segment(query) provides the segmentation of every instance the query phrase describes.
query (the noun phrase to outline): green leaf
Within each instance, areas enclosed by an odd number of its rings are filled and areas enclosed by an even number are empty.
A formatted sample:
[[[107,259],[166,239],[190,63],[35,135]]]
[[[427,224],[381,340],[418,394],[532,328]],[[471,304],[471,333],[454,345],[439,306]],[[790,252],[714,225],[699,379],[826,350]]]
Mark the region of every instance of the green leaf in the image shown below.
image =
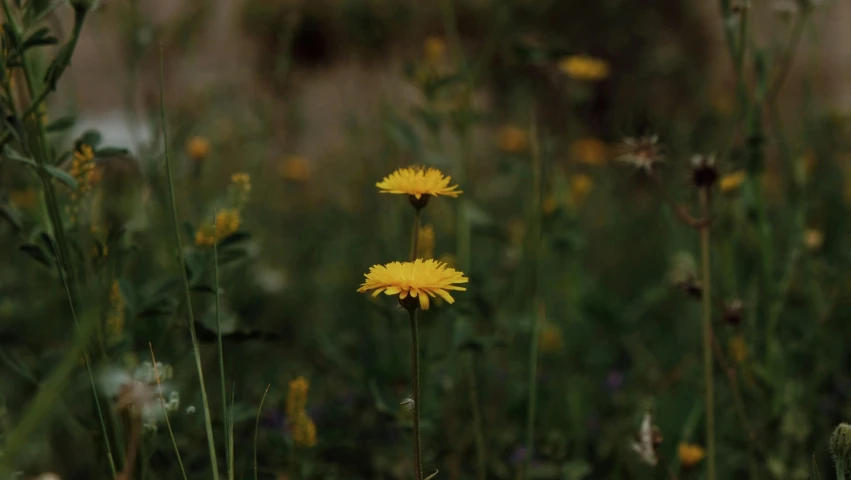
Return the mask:
[[[29,36],[24,42],[23,47],[24,50],[33,47],[58,44],[59,42],[57,38],[50,35],[50,30],[46,27],[42,27]]]
[[[248,232],[238,231],[222,239],[218,243],[218,247],[220,255],[222,250],[231,247],[236,247],[243,244],[252,238]]]
[[[57,119],[52,122],[46,126],[46,132],[52,133],[64,131],[72,127],[75,123],[77,117],[71,116],[65,116]]]
[[[49,165],[45,165],[44,167],[47,173],[55,179],[60,181],[69,187],[75,190],[79,187],[75,179],[67,172],[55,166]],[[34,168],[38,171],[39,167],[37,163],[31,159],[25,157],[20,154],[7,145],[3,149],[3,155],[7,158],[30,166]]]
[[[88,130],[83,133],[74,144],[74,149],[77,150],[79,149],[81,145],[87,145],[95,149],[99,145],[102,140],[101,134],[96,130]]]
[[[37,262],[48,268],[52,268],[51,261],[48,255],[38,246],[34,244],[24,244],[19,247],[19,249],[26,254],[31,258]]]
[[[130,153],[128,149],[117,147],[106,147],[95,150],[95,155],[98,157],[118,156],[127,155]]]

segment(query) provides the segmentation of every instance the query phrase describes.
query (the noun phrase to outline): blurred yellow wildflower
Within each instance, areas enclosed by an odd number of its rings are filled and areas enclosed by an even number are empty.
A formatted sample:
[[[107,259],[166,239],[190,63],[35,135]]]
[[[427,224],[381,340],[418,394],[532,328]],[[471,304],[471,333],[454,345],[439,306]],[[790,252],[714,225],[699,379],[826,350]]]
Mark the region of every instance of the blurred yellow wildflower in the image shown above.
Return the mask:
[[[816,250],[820,248],[823,244],[824,238],[823,232],[817,229],[810,228],[805,230],[804,237],[804,241],[807,248],[811,250]]]
[[[287,418],[290,426],[293,442],[297,445],[308,447],[316,446],[316,428],[314,423],[305,410],[307,402],[307,397],[309,389],[309,382],[302,376],[300,376],[289,383],[286,405]]]
[[[92,148],[87,145],[81,145],[73,154],[73,159],[71,164],[70,173],[73,178],[77,181],[78,185],[79,194],[83,196],[90,191],[92,186],[90,182],[91,178],[91,173],[95,167],[94,160],[94,154]]]
[[[604,60],[584,55],[576,55],[566,57],[560,60],[558,64],[558,69],[570,77],[576,80],[593,82],[602,80],[608,77],[610,73],[610,68],[608,63]]]
[[[439,296],[450,304],[455,302],[449,291],[465,291],[466,289],[455,284],[467,283],[469,279],[460,272],[432,259],[425,260],[417,259],[412,262],[392,262],[385,265],[373,265],[365,276],[365,282],[356,290],[361,293],[372,291],[372,296],[376,296],[382,292],[388,295],[399,295],[400,303],[408,298],[419,300],[418,306],[424,310],[429,310],[429,297]],[[411,299],[411,308],[417,308]]]
[[[817,157],[812,150],[808,150],[804,155],[803,160],[805,172],[808,174],[812,173],[816,165],[817,161]]]
[[[728,115],[732,113],[734,105],[733,98],[727,90],[718,89],[718,90],[711,94],[710,98],[712,107],[718,115]]]
[[[186,147],[186,152],[192,160],[199,161],[205,160],[209,154],[210,148],[210,144],[207,138],[200,136],[193,136],[188,140]]]
[[[543,213],[547,215],[551,214],[557,209],[558,205],[558,199],[554,195],[550,194],[545,197],[542,202],[541,208]]]
[[[570,177],[569,181],[570,187],[568,201],[568,207],[574,210],[578,209],[593,188],[593,181],[590,176],[583,174],[577,174]]]
[[[748,355],[748,347],[743,335],[737,334],[731,337],[728,342],[728,351],[731,358],[736,364],[742,364],[746,359]]]
[[[34,188],[30,187],[31,188],[13,190],[9,192],[9,198],[10,202],[20,209],[28,211],[33,211],[38,207],[40,199],[38,190]]]
[[[692,467],[701,461],[705,456],[705,449],[699,445],[686,443],[683,442],[678,445],[678,456],[683,467],[687,468]]]
[[[234,196],[235,203],[240,206],[247,202],[249,194],[252,188],[249,174],[242,172],[234,173],[231,177],[232,189]]]
[[[120,340],[123,333],[125,322],[125,302],[118,281],[114,281],[111,287],[109,298],[110,309],[106,319],[106,333],[107,339],[110,344],[115,344]]]
[[[503,151],[509,153],[522,153],[528,150],[529,144],[529,140],[527,132],[523,129],[517,126],[511,125],[506,125],[499,128],[497,139],[498,148]]]
[[[446,44],[443,38],[438,36],[429,36],[425,41],[423,45],[423,52],[426,61],[430,63],[437,63],[445,58],[446,50]]]
[[[291,420],[292,434],[292,440],[297,445],[305,447],[312,447],[316,445],[316,428],[315,424],[306,411],[301,411],[298,415]]]
[[[521,245],[525,239],[526,229],[526,221],[520,217],[511,217],[507,222],[507,235],[509,240],[512,245],[517,246]]]
[[[542,353],[554,353],[562,350],[563,346],[562,330],[557,326],[547,322],[540,330],[539,335],[539,346]]]
[[[236,232],[239,228],[241,224],[241,217],[238,209],[231,208],[219,211],[216,215],[213,225],[206,223],[195,232],[195,242],[198,247],[212,247],[217,239],[220,240],[229,236]]]
[[[304,182],[310,178],[311,174],[309,164],[305,157],[298,155],[290,155],[283,160],[278,166],[278,173],[283,179],[295,182]]]
[[[92,181],[95,174],[93,174],[95,167],[93,149],[89,146],[84,144],[74,151],[69,172],[76,182],[78,186],[77,190],[70,194],[70,202],[66,204],[65,209],[71,223],[75,225],[80,209],[80,204],[83,199],[87,197],[93,187]]]
[[[305,410],[309,388],[309,382],[302,376],[300,376],[289,383],[288,394],[286,404],[286,408],[287,416],[291,418],[297,416],[298,412]]]
[[[608,153],[608,147],[606,143],[596,138],[584,138],[573,141],[570,147],[572,157],[579,162],[590,165],[597,165],[605,163]]]
[[[418,229],[418,245],[417,258],[430,259],[434,257],[435,241],[435,233],[432,225],[428,224]]]
[[[395,171],[376,184],[381,193],[403,194],[411,196],[418,200],[425,196],[438,196],[442,195],[456,198],[463,191],[457,190],[458,186],[448,186],[451,178],[434,168],[425,168],[417,166],[412,166],[399,169]]]
[[[721,177],[719,183],[719,187],[721,191],[726,193],[737,190],[743,183],[746,180],[747,176],[746,172],[742,170],[738,170]]]

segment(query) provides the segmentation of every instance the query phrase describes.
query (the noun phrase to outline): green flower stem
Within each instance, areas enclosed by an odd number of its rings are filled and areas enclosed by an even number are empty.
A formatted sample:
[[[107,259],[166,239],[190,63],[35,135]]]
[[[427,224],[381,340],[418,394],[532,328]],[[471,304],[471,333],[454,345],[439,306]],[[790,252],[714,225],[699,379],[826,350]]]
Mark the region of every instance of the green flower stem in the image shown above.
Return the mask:
[[[412,262],[418,258],[418,249],[419,233],[421,217],[421,208],[415,208],[415,216],[413,225],[411,255],[411,260]]]
[[[197,373],[198,373],[205,421],[205,426],[213,480],[219,480],[219,474],[211,416],[208,399],[206,391],[200,352],[200,347],[197,337],[194,315],[192,307],[191,291],[185,263],[185,258],[181,242],[179,223],[176,204],[176,197],[172,169],[170,160],[164,99],[164,62],[161,48],[160,57],[160,117],[164,148],[164,155],[169,191],[169,196],[173,225],[173,229],[176,252],[183,282],[188,320],[188,326],[190,333]]]
[[[484,480],[486,477],[486,461],[487,457],[486,450],[482,428],[482,418],[479,403],[478,385],[476,376],[475,361],[475,352],[468,352],[469,387],[470,403],[473,416],[473,425],[475,437],[475,443],[477,459],[476,468],[476,480]]]
[[[711,308],[711,282],[710,259],[710,224],[705,224],[700,230],[702,266],[702,279],[703,327],[703,350],[706,412],[707,473],[707,480],[715,480],[715,426],[714,409],[712,341]],[[709,218],[709,190],[703,187],[699,192],[701,209],[703,218]]]
[[[421,451],[420,422],[420,396],[419,363],[419,351],[417,314],[418,308],[411,308],[409,314],[411,327],[412,345],[411,357],[412,359],[412,376],[413,390],[412,394],[413,406],[414,457],[416,473],[416,480],[423,480],[423,475]]]

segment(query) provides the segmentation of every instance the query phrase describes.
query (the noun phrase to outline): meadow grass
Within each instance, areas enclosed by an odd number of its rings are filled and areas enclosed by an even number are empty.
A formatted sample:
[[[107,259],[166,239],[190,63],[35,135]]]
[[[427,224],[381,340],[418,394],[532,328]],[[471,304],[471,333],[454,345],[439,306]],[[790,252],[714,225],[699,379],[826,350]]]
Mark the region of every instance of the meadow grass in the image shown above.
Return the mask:
[[[234,62],[204,91],[176,67],[203,45],[203,26],[217,18],[211,2],[188,2],[171,21],[156,19],[142,3],[2,1],[0,92],[5,118],[0,144],[0,242],[6,255],[0,281],[0,474],[5,478],[98,478],[439,479],[754,478],[845,478],[851,465],[845,311],[850,258],[844,248],[851,195],[849,119],[816,89],[815,75],[792,76],[795,63],[811,61],[805,47],[834,6],[832,2],[792,1],[770,19],[762,5],[720,0],[718,28],[692,19],[707,12],[671,1],[664,13],[628,5],[520,2],[317,2],[307,5],[248,0],[240,5],[243,23]],[[133,145],[116,145],[67,104],[83,37],[93,23],[118,25],[128,63],[103,78],[83,77],[86,82],[122,82],[119,109],[148,126],[149,138],[133,132]],[[352,58],[392,81],[315,105],[298,102]],[[726,74],[711,69],[702,29],[719,28]],[[318,136],[307,127],[314,111],[338,103],[355,106],[342,118],[324,118]],[[236,90],[228,82],[234,72],[251,79]]]

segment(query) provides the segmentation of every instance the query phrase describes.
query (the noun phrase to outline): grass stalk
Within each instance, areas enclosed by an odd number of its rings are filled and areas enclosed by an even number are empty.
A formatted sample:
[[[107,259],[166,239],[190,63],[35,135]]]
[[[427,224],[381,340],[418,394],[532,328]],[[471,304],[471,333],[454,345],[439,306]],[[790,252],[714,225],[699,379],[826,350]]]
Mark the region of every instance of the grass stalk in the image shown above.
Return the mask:
[[[476,480],[484,480],[487,475],[487,457],[482,425],[482,417],[479,403],[478,382],[476,377],[475,360],[475,352],[469,352],[468,357],[469,388],[470,404],[473,417],[472,419],[475,439],[476,459]]]
[[[213,244],[214,268],[215,308],[218,355],[221,390],[222,414],[222,420],[224,427],[224,436],[226,445],[231,445],[231,439],[227,421],[228,415],[227,390],[226,388],[223,347],[221,327],[220,290],[220,283],[218,259],[218,251],[217,247],[218,241],[217,233],[214,227],[214,240]],[[228,478],[234,480],[234,468],[232,455],[227,454],[226,459]]]
[[[707,480],[715,480],[715,432],[713,374],[712,330],[711,303],[710,238],[710,224],[705,224],[700,230],[700,244],[702,264],[702,304],[704,380],[705,386],[706,420],[707,468]],[[701,188],[699,193],[702,216],[707,219],[709,215],[710,194],[707,188]]]
[[[533,118],[530,128],[533,186],[532,209],[531,242],[529,246],[530,277],[531,317],[532,321],[528,365],[528,376],[527,380],[528,398],[526,421],[526,455],[521,468],[521,478],[527,478],[529,466],[534,453],[535,424],[537,401],[537,373],[539,349],[539,335],[545,312],[544,302],[538,297],[539,254],[541,235],[541,209],[543,193],[543,165],[536,123]]]
[[[205,386],[199,343],[196,332],[194,315],[192,307],[191,291],[187,272],[185,266],[185,259],[181,241],[173,174],[171,165],[166,120],[164,96],[164,68],[163,55],[161,46],[160,59],[160,117],[166,170],[169,192],[175,247],[183,283],[188,320],[188,327],[190,332],[196,369],[198,374],[205,421],[205,426],[213,480],[219,480],[219,475],[210,408]]]
[[[412,359],[413,407],[413,423],[414,445],[414,456],[416,476],[416,480],[423,480],[423,474],[421,450],[420,421],[420,389],[419,346],[417,316],[418,308],[413,308],[409,310],[412,341],[411,359]]]
[[[184,480],[188,480],[174,433],[170,421],[168,414],[165,408],[166,402],[163,393],[160,374],[158,370],[157,363],[152,345],[150,342],[149,347],[151,354],[152,362],[162,407],[164,412],[164,418],[171,441],[174,448],[179,467],[180,467],[181,473]]]
[[[253,463],[254,469],[254,479],[258,480],[259,476],[258,470],[257,455],[257,448],[259,432],[259,425],[260,417],[262,413],[262,409],[266,398],[269,391],[271,387],[271,384],[269,384],[264,392],[263,396],[262,396],[255,422],[254,449]]]

